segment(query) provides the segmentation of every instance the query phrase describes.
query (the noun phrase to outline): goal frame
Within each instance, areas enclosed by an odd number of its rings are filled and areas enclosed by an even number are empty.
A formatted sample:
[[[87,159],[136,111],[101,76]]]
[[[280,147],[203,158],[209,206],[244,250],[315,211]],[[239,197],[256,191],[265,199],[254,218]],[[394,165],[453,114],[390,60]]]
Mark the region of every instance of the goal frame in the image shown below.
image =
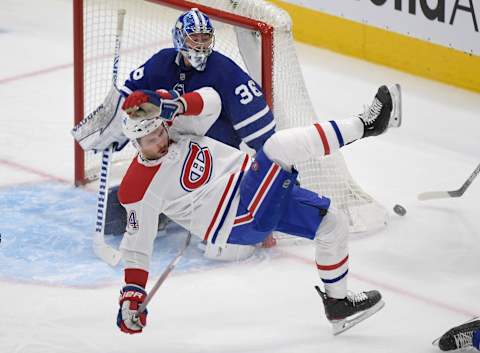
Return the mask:
[[[273,43],[274,27],[267,23],[230,13],[190,1],[180,0],[143,0],[147,2],[170,7],[185,11],[191,8],[197,8],[212,18],[233,25],[256,31],[261,35],[261,86],[267,102],[271,109],[273,106]],[[73,23],[74,63],[74,124],[78,123],[85,117],[84,103],[84,25],[83,0],[73,0]],[[88,181],[85,177],[85,153],[77,142],[74,142],[74,178],[75,186],[85,185]]]

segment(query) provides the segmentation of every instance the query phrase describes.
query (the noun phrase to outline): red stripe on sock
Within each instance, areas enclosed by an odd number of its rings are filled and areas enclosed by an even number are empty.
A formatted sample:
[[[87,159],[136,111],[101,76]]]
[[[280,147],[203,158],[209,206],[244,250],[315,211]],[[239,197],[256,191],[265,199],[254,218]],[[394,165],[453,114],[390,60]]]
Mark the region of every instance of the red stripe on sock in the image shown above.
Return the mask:
[[[325,155],[329,155],[330,153],[330,149],[327,137],[322,127],[319,123],[315,123],[314,125],[316,128],[319,134],[324,147]]]
[[[349,255],[347,255],[344,259],[339,262],[339,263],[331,265],[321,265],[317,263],[316,262],[317,269],[322,270],[334,270],[340,267],[348,261]]]

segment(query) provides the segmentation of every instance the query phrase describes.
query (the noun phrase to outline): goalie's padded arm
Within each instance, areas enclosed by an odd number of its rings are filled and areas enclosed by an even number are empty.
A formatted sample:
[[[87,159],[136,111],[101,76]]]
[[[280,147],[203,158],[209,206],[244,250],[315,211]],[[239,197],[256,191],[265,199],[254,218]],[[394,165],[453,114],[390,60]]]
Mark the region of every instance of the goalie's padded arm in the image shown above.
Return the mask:
[[[204,87],[199,89],[192,92],[186,93],[180,97],[184,107],[184,111],[181,115],[192,116],[202,116],[219,115],[221,110],[221,100],[220,96],[216,91],[216,90],[210,87]]]
[[[183,115],[192,116],[197,116],[201,114],[203,110],[204,106],[204,100],[201,94],[195,91],[193,92],[187,93],[181,96],[180,99],[183,103],[184,109]]]
[[[180,98],[184,100],[186,109],[185,113],[178,116],[174,122],[172,128],[176,133],[183,134],[191,134],[199,136],[205,135],[212,125],[213,125],[220,115],[222,104],[220,96],[215,89],[208,87],[204,87],[202,88],[185,94]]]

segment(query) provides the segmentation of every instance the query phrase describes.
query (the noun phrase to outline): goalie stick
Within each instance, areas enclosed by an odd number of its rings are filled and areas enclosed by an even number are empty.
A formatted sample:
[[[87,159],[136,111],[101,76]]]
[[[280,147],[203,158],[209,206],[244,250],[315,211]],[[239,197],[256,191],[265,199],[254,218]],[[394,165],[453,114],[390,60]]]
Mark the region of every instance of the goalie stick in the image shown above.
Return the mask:
[[[461,197],[470,185],[480,172],[480,163],[473,172],[460,188],[456,190],[450,191],[438,191],[424,192],[419,194],[418,197],[419,200],[429,200],[436,199]]]
[[[167,266],[157,281],[148,294],[144,302],[140,306],[137,312],[132,319],[134,321],[138,321],[140,315],[146,308],[148,304],[163,283],[174,268],[183,255],[184,252],[187,248],[190,242],[191,238],[191,234],[189,231],[187,237],[183,246],[179,252],[172,260]]]
[[[95,232],[93,238],[93,250],[96,255],[111,266],[116,266],[121,259],[121,253],[117,250],[108,245],[105,241],[105,226],[106,212],[108,197],[108,184],[110,172],[111,159],[114,149],[114,145],[111,145],[103,151],[98,193],[97,196],[97,216]],[[112,83],[115,88],[117,86],[118,72],[118,68],[120,57],[120,53],[121,39],[123,30],[124,18],[127,10],[119,9],[117,13],[117,25],[115,39],[115,48],[112,75]]]

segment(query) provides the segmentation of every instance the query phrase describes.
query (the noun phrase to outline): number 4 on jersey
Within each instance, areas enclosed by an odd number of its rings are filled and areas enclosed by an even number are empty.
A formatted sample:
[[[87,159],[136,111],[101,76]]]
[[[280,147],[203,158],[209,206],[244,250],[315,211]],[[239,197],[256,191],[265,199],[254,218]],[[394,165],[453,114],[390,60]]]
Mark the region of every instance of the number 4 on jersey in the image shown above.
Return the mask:
[[[137,213],[133,210],[132,209],[129,213],[128,218],[128,228],[131,230],[138,230],[139,226],[136,214]]]

